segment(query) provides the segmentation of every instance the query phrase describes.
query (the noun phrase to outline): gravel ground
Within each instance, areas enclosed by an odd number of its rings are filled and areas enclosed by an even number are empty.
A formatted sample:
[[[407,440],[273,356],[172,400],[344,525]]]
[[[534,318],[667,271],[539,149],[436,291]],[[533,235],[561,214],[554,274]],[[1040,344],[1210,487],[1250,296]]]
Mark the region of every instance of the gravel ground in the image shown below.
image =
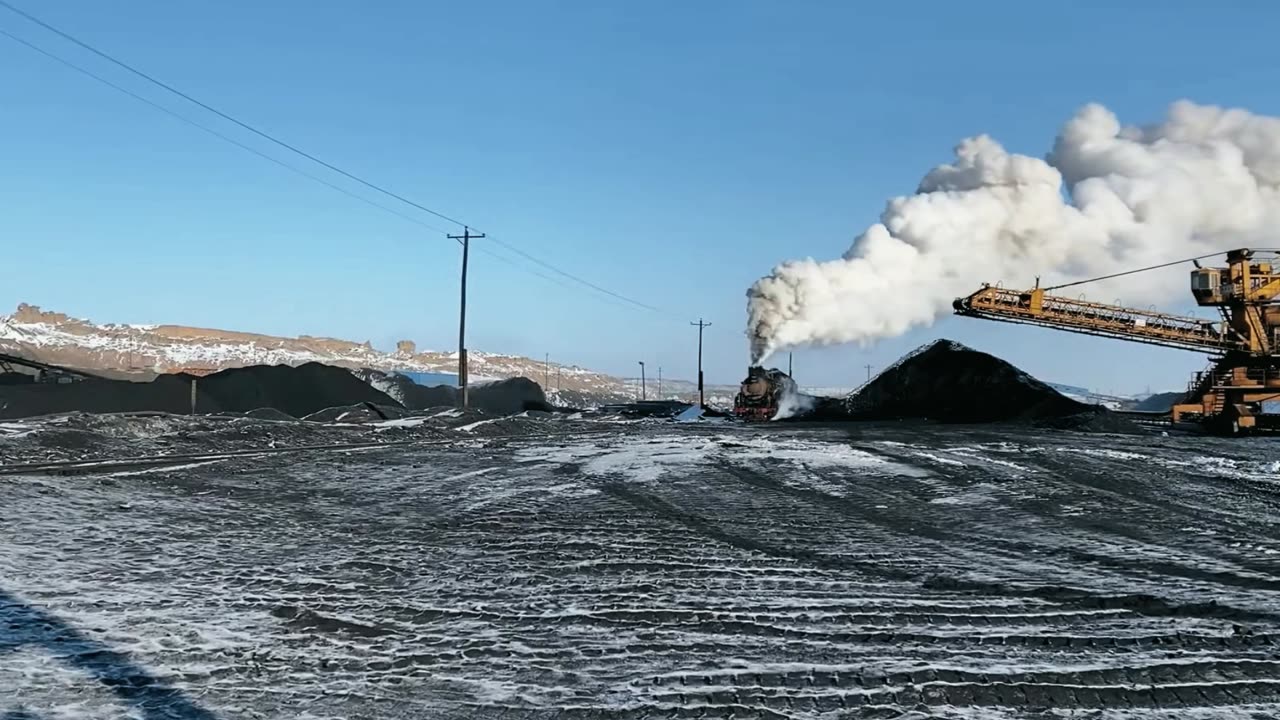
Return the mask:
[[[1280,448],[1274,441],[1112,436],[901,424],[754,428],[726,424],[618,423],[522,418],[475,426],[472,417],[396,429],[429,444],[173,461],[169,466],[120,465],[43,469],[0,477],[0,719],[73,718],[849,718],[1275,718],[1280,714]],[[177,453],[187,419],[128,447]],[[9,462],[57,427],[8,427]],[[122,432],[107,423],[81,430],[95,438]]]

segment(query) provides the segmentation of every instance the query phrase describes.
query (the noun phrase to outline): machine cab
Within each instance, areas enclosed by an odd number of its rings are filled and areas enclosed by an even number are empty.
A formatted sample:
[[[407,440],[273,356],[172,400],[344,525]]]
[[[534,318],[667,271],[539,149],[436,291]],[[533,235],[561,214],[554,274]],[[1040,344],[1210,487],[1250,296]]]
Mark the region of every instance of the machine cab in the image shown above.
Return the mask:
[[[1191,272],[1191,287],[1192,293],[1198,304],[1202,306],[1220,305],[1225,303],[1230,292],[1230,283],[1224,289],[1222,281],[1222,268],[1197,268]]]

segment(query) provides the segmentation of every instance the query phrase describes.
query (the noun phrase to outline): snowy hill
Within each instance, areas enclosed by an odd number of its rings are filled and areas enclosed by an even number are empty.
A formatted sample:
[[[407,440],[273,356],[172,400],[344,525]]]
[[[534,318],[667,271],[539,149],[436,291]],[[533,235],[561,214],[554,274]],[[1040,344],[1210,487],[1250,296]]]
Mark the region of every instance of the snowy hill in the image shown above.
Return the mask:
[[[333,338],[302,336],[292,338],[177,325],[98,324],[22,303],[12,315],[0,316],[0,351],[52,364],[91,371],[148,375],[181,371],[204,371],[255,365],[299,365],[313,361],[342,367],[438,374],[456,378],[457,352],[419,352],[411,341],[400,341],[395,352],[380,352],[367,342],[359,343]],[[558,392],[574,396],[579,403],[624,401],[640,396],[639,384],[575,366],[550,364],[524,357],[471,351],[470,356],[471,379],[476,382],[522,376],[544,384],[549,375],[551,393]]]

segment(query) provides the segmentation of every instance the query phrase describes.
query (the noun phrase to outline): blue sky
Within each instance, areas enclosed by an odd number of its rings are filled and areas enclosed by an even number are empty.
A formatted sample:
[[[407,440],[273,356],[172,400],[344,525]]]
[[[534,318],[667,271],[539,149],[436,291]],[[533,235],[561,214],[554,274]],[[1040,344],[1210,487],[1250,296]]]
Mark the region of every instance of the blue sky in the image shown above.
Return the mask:
[[[926,2],[588,1],[499,2],[171,1],[27,0],[21,7],[233,115],[587,279],[666,310],[657,314],[530,274],[527,261],[487,244],[517,265],[473,253],[468,328],[471,349],[544,356],[617,373],[633,373],[639,359],[671,376],[693,377],[697,334],[687,321],[706,317],[708,381],[737,382],[746,368],[745,289],[784,258],[839,256],[894,195],[906,193],[965,136],[987,131],[1015,151],[1043,155],[1060,124],[1081,104],[1099,100],[1131,122],[1155,121],[1179,97],[1280,115],[1272,33],[1280,8],[1267,3],[1126,3]],[[442,234],[360,203],[233,147],[0,37],[0,235],[8,264],[0,305],[28,302],[99,321],[183,323],[272,333],[329,335],[389,346],[404,336],[433,349],[456,346],[458,247]],[[796,352],[796,374],[803,384],[850,384],[919,343],[943,335],[1003,356],[1048,380],[1113,391],[1180,388],[1205,359],[1192,353],[949,317],[935,326],[870,348],[846,347]],[[202,123],[380,202],[391,203],[219,121],[1,9],[0,26]],[[444,221],[400,208],[450,232]]]

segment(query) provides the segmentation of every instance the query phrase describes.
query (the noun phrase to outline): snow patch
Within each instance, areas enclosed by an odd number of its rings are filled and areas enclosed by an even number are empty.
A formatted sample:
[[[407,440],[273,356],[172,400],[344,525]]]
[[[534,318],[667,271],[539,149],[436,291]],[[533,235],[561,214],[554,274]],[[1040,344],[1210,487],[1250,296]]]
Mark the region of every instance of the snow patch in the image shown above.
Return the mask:
[[[474,422],[469,424],[457,427],[456,430],[463,432],[470,432],[478,427],[495,422],[496,418],[492,418]]]
[[[515,460],[520,463],[541,462],[560,464],[582,464],[583,472],[597,476],[623,476],[641,483],[656,481],[681,468],[691,466],[720,466],[726,463],[757,466],[766,461],[778,461],[814,469],[854,470],[885,475],[928,476],[927,471],[891,461],[868,452],[837,443],[791,438],[780,440],[753,437],[751,445],[743,445],[739,437],[724,434],[703,439],[680,435],[641,439],[627,439],[607,445],[583,444],[566,446],[547,453],[546,449],[517,451]]]
[[[120,471],[106,474],[102,477],[126,477],[161,472],[167,472],[185,470],[222,462],[229,458],[216,458],[201,461],[176,465],[161,465],[154,467],[135,470]]]
[[[380,430],[390,428],[408,428],[417,427],[427,422],[431,418],[425,417],[406,417],[408,418],[393,419],[370,424]]]
[[[691,405],[690,407],[678,414],[674,419],[678,422],[689,422],[698,420],[703,418],[704,414],[704,409],[697,405]]]

